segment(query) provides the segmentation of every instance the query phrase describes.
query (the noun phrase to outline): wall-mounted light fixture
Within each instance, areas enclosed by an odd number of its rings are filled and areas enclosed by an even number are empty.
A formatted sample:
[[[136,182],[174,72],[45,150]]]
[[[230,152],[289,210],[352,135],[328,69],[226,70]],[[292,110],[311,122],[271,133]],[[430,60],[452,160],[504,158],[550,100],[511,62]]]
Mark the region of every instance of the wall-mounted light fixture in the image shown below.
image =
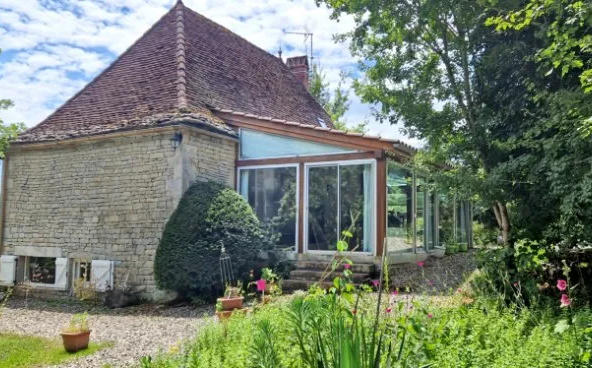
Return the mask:
[[[182,141],[183,137],[183,136],[181,132],[175,132],[174,136],[170,139],[171,147],[175,150],[176,150]]]

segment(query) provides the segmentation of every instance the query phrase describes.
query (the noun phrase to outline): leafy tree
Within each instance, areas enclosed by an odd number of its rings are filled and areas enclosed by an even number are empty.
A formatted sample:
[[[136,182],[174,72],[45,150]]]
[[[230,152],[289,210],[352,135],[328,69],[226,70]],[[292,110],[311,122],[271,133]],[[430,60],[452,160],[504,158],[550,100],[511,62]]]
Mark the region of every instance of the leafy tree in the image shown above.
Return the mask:
[[[592,25],[592,2],[577,0],[528,0],[524,7],[514,10],[501,12],[496,16],[487,19],[487,25],[495,25],[497,30],[503,31],[512,29],[518,31],[531,27],[535,27],[546,40],[536,52],[537,59],[547,70],[547,76],[557,70],[561,76],[565,76],[574,69],[579,71],[580,84],[586,93],[592,92],[592,33],[590,33]]]
[[[345,80],[345,75],[341,73],[341,79],[334,91],[333,96],[331,94],[329,84],[326,80],[326,76],[320,66],[313,64],[313,70],[312,77],[309,84],[309,91],[330,116],[335,126],[338,130],[349,131],[360,133],[365,133],[367,130],[367,122],[358,123],[352,127],[348,126],[344,117],[349,108],[350,103],[348,95],[349,91],[343,89],[343,84]]]
[[[0,117],[0,159],[4,159],[9,146],[10,141],[15,140],[19,133],[23,132],[26,128],[23,123],[19,123],[5,124]],[[0,111],[5,110],[13,106],[13,102],[8,99],[0,99]],[[1,48],[0,53],[1,55]]]
[[[459,167],[451,172],[457,177],[465,172],[460,183],[466,187],[469,182],[472,186],[471,191],[481,190],[483,199],[492,202],[504,240],[508,239],[510,228],[507,193],[502,186],[485,188],[482,181],[475,181],[474,178],[483,178],[494,167],[496,150],[491,146],[490,131],[485,121],[480,119],[481,103],[478,99],[475,63],[482,55],[484,41],[494,32],[483,25],[485,9],[481,1],[469,0],[410,0],[377,2],[370,0],[317,0],[317,4],[324,3],[334,10],[333,17],[337,18],[343,13],[352,14],[355,20],[355,27],[351,32],[338,36],[338,40],[351,40],[351,52],[365,61],[360,66],[365,75],[364,79],[355,82],[354,87],[364,102],[380,104],[379,120],[393,124],[403,123],[408,134],[426,140],[433,160],[449,159]]]

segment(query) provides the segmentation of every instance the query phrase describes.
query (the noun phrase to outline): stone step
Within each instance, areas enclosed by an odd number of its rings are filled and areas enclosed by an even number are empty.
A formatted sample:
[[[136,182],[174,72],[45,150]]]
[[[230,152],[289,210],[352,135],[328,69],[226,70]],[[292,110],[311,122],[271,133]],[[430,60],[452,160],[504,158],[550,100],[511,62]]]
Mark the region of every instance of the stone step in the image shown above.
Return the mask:
[[[313,281],[318,281],[324,276],[326,276],[326,280],[331,281],[337,276],[341,275],[341,272],[329,272],[328,276],[324,271],[316,269],[302,269],[298,268],[290,272],[290,279],[301,280]],[[363,273],[353,272],[351,276],[352,281],[356,283],[362,283],[370,279],[370,273]]]
[[[302,290],[307,291],[316,281],[311,280],[293,279],[287,279],[282,281],[282,286],[283,290],[288,291]],[[332,281],[326,281],[321,284],[321,287],[325,288],[329,288],[333,286]]]
[[[296,267],[299,269],[313,269],[322,271],[326,269],[330,270],[331,266],[329,263],[316,261],[298,260],[296,263]],[[355,263],[351,266],[350,270],[355,273],[365,273],[370,274],[374,273],[376,268],[374,264],[364,263]],[[340,269],[343,269],[343,266],[340,266]]]

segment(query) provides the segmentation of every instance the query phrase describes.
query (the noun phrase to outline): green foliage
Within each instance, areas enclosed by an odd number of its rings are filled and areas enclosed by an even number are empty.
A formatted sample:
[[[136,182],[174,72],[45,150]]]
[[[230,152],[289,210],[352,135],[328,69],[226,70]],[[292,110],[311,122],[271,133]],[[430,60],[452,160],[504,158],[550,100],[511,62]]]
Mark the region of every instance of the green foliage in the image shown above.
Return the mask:
[[[341,73],[341,78],[333,93],[333,96],[331,96],[330,86],[321,67],[317,65],[313,65],[312,76],[309,83],[309,91],[312,95],[331,117],[332,121],[338,130],[349,131],[359,133],[365,133],[367,130],[367,122],[363,122],[353,126],[348,126],[344,117],[349,108],[350,103],[349,98],[349,91],[343,89],[343,84],[345,80],[345,75]]]
[[[311,297],[296,297],[290,302],[266,306],[250,316],[236,315],[223,324],[212,322],[201,328],[195,340],[188,343],[179,354],[155,357],[145,368],[200,367],[232,368],[269,367],[351,368],[372,367],[384,368],[421,367],[551,367],[584,367],[588,365],[592,334],[592,313],[587,310],[574,311],[572,319],[564,313],[558,315],[547,309],[536,310],[501,307],[483,300],[469,305],[456,304],[438,307],[421,301],[412,302],[402,298],[392,304],[392,312],[381,312],[382,320],[379,330],[388,331],[381,340],[377,334],[376,344],[383,346],[379,365],[368,365],[369,358],[375,357],[371,348],[375,302],[373,298],[359,300],[355,314],[348,304],[337,303],[334,294]],[[568,325],[556,330],[556,326],[566,320]]]
[[[4,368],[11,368],[32,367],[54,365],[66,362],[70,360],[93,354],[102,349],[109,346],[106,344],[95,344],[91,343],[88,348],[75,353],[67,353],[64,349],[61,341],[38,337],[0,333],[0,366]]]
[[[589,32],[592,22],[592,5],[589,1],[571,0],[528,0],[525,7],[502,13],[497,16],[487,19],[487,25],[495,25],[496,29],[502,31],[510,30],[520,31],[529,27],[535,28],[545,40],[543,46],[537,51],[536,56],[541,65],[546,71],[546,76],[557,71],[562,77],[575,70],[579,71],[579,79],[582,87],[586,93],[592,92],[592,63],[590,59],[592,55],[592,36]]]
[[[232,189],[216,182],[194,182],[182,197],[177,208],[170,218],[165,227],[161,241],[156,253],[155,264],[155,278],[160,288],[178,291],[181,295],[196,294],[204,297],[213,296],[224,289],[221,279],[219,261],[222,245],[231,258],[235,277],[245,280],[248,275],[248,270],[264,242],[258,219],[246,201]]]

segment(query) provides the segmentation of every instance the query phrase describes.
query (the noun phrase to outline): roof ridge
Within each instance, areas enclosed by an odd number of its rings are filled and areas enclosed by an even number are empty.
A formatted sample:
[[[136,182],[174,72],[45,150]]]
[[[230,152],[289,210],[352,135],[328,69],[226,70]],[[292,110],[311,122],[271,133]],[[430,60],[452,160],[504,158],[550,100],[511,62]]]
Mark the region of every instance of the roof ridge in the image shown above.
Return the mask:
[[[184,9],[184,4],[179,0],[175,6],[176,26],[176,48],[177,78],[176,84],[178,109],[181,111],[187,110],[188,106],[187,101],[186,84],[187,86],[186,69],[186,54],[185,50],[186,44],[185,34]]]

